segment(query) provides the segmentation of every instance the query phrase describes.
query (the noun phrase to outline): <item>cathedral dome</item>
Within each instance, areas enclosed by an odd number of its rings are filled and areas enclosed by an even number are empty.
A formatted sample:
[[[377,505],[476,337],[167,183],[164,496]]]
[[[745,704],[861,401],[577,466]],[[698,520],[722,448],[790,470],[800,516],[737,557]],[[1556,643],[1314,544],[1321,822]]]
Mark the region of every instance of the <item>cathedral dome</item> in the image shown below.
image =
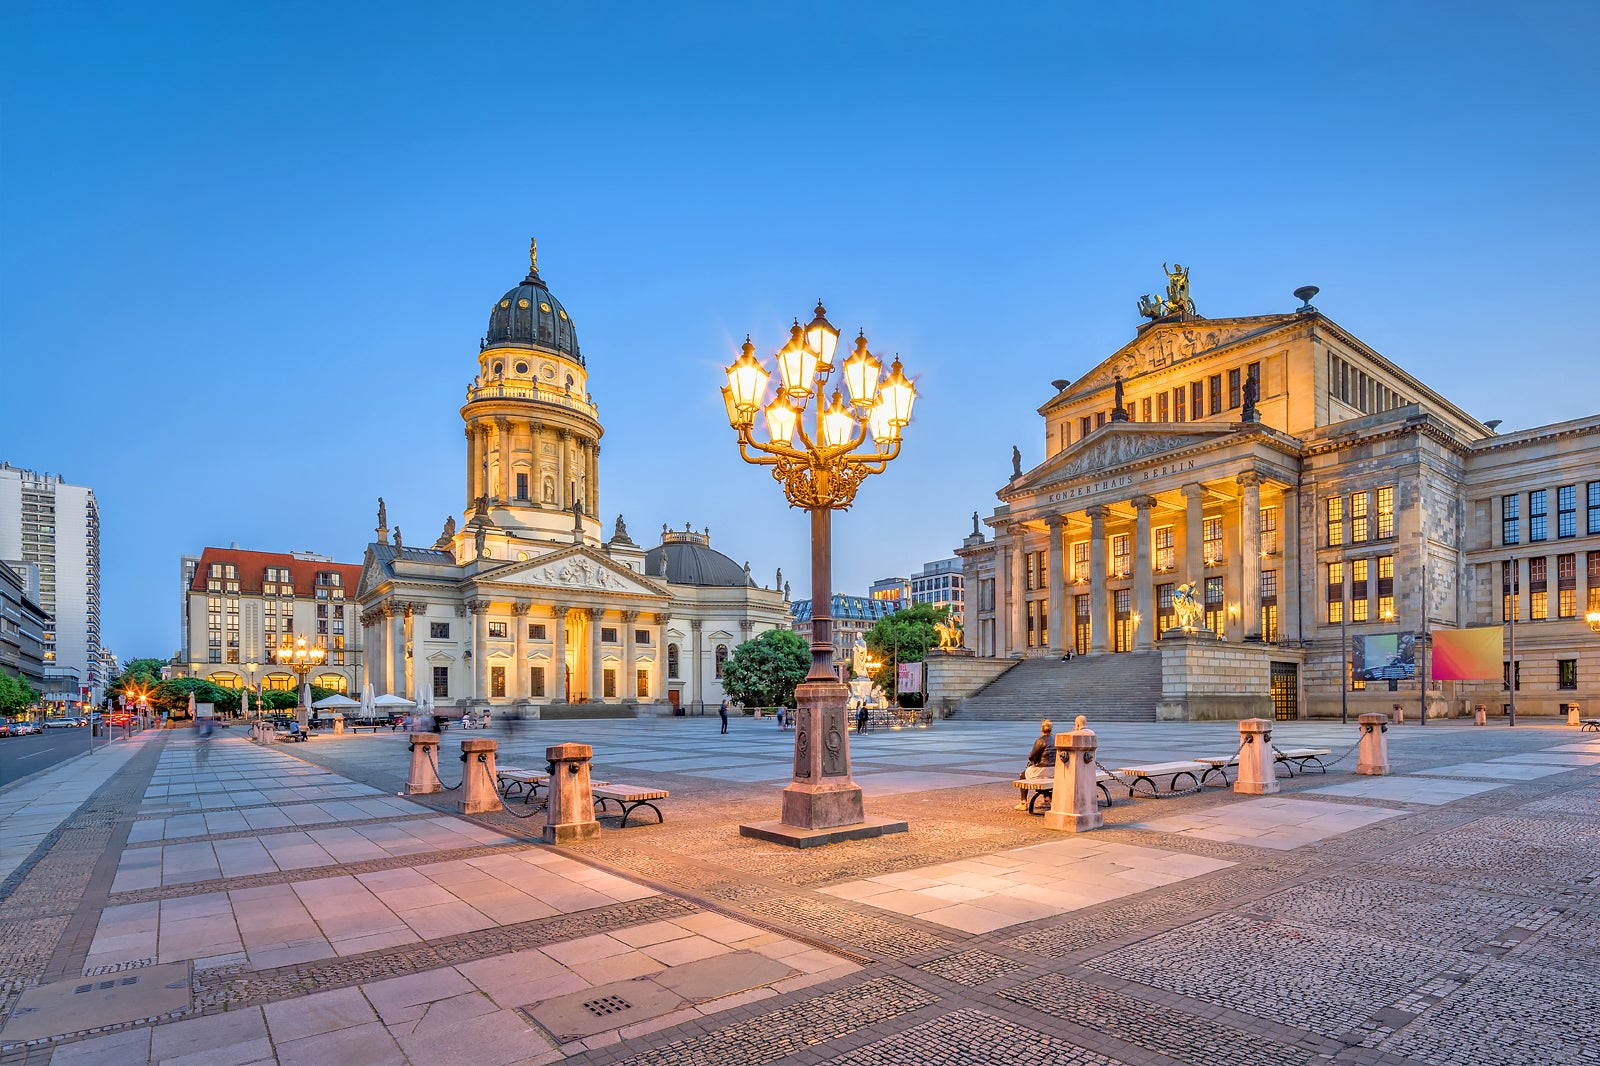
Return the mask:
[[[665,562],[665,578],[669,583],[691,586],[741,588],[755,585],[746,569],[727,556],[709,547],[709,536],[686,531],[664,532],[664,542],[645,553],[645,576],[661,576],[663,558]]]
[[[574,324],[561,304],[551,293],[537,272],[536,244],[530,247],[530,271],[521,283],[504,294],[494,305],[482,345],[484,349],[507,346],[533,348],[562,356],[584,365],[576,337]]]

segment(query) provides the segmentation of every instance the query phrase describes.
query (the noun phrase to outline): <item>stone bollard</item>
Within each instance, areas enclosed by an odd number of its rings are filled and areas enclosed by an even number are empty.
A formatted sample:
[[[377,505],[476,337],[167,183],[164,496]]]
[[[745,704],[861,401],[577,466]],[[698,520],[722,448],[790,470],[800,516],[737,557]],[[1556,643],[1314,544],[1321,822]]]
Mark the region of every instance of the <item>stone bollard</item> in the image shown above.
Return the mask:
[[[1473,718],[1475,726],[1487,726],[1487,714],[1485,705],[1480,704],[1475,706]]]
[[[547,747],[548,772],[550,777],[547,793],[547,823],[542,833],[545,844],[567,843],[599,836],[600,826],[594,814],[590,761],[592,756],[591,745],[569,743]]]
[[[1576,728],[1581,728],[1581,709],[1579,704],[1575,703],[1566,704],[1567,714],[1567,725]]]
[[[332,732],[336,735],[340,735],[345,732],[344,717],[342,713],[336,713],[333,717],[334,727]]]
[[[1387,717],[1379,712],[1359,715],[1361,734],[1356,773],[1362,775],[1386,775],[1392,771],[1387,750],[1386,732],[1388,727]]]
[[[1395,725],[1404,724],[1405,716],[1405,709],[1403,704],[1396,703],[1392,705],[1393,715],[1391,720]]]
[[[1082,832],[1102,828],[1103,817],[1099,807],[1096,783],[1096,762],[1097,736],[1091,729],[1079,728],[1055,738],[1056,758],[1051,806],[1044,819],[1044,828],[1059,831]]]
[[[411,733],[410,738],[411,766],[409,779],[405,790],[407,794],[430,794],[442,791],[442,785],[435,770],[435,765],[439,742],[439,735],[431,733]]]
[[[490,738],[471,738],[461,740],[463,786],[458,803],[458,813],[468,814],[500,810],[502,805],[497,786],[496,763],[497,740]]]
[[[1239,726],[1242,743],[1239,759],[1238,774],[1233,789],[1236,793],[1261,795],[1274,794],[1280,791],[1275,775],[1275,763],[1271,742],[1273,721],[1261,718],[1240,720]]]

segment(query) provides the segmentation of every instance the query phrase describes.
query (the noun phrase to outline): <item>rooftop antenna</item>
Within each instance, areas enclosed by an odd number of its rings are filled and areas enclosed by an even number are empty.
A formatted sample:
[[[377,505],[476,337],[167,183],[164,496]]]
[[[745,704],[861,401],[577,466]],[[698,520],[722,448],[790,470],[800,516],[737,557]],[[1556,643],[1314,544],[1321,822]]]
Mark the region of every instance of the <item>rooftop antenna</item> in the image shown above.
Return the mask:
[[[1306,285],[1293,290],[1293,296],[1302,301],[1302,306],[1295,312],[1300,314],[1313,313],[1317,310],[1309,301],[1319,293],[1319,287],[1312,285]]]

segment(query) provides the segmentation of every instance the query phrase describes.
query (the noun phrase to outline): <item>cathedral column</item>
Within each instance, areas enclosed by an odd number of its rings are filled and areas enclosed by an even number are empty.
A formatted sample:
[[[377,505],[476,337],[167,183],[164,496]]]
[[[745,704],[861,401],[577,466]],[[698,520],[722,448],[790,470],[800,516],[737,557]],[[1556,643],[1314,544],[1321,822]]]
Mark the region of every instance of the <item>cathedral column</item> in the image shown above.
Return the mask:
[[[489,700],[489,675],[488,636],[487,637],[489,603],[485,601],[474,601],[469,604],[474,624],[473,652],[474,658],[474,688],[473,697],[476,702],[485,703]]]
[[[595,440],[591,445],[587,474],[588,496],[589,501],[586,507],[586,513],[597,518],[599,513],[598,490],[598,460],[600,452],[600,444]]]
[[[655,661],[651,672],[650,697],[655,702],[662,702],[667,699],[666,628],[670,619],[670,614],[658,612],[653,615],[655,630],[653,637],[655,644]]]
[[[1238,474],[1237,481],[1242,488],[1240,523],[1241,533],[1241,609],[1244,639],[1260,641],[1262,636],[1261,611],[1260,475],[1251,470]]]
[[[1022,525],[1018,523],[1012,526],[1010,549],[1010,596],[1008,606],[1010,614],[1010,643],[1008,654],[1025,654],[1027,639],[1025,627],[1024,561],[1023,556],[1025,537]]]
[[[512,499],[512,475],[511,468],[512,440],[509,419],[498,416],[495,420],[496,429],[499,482],[495,490],[497,496],[502,502]]]
[[[408,603],[404,605],[403,620],[403,644],[402,642],[406,693],[409,698],[415,698],[416,690],[416,677],[414,661],[415,655],[415,614],[425,610],[426,605],[419,603]]]
[[[1203,512],[1205,489],[1201,484],[1189,484],[1181,488],[1186,501],[1185,556],[1186,582],[1194,584],[1198,601],[1203,602],[1205,582],[1204,541],[1204,525]]]
[[[397,689],[397,694],[405,698],[410,698],[406,685],[405,640],[407,605],[396,601],[391,607],[389,615],[389,636],[390,674],[392,686]]]
[[[566,650],[566,617],[571,608],[565,605],[557,605],[552,607],[554,619],[554,655],[552,665],[552,676],[549,690],[552,694],[552,702],[560,705],[568,702]]]
[[[515,664],[508,693],[512,700],[519,703],[529,698],[528,683],[529,672],[526,659],[527,617],[531,605],[526,602],[517,602],[512,604],[512,624],[515,628]]]
[[[624,611],[623,616],[623,630],[624,652],[622,685],[618,688],[622,703],[629,703],[639,698],[636,681],[635,648],[635,632],[634,627],[641,614],[636,611]]]
[[[1148,649],[1154,646],[1158,621],[1156,615],[1154,593],[1152,553],[1151,510],[1155,502],[1149,495],[1139,495],[1131,500],[1136,512],[1136,539],[1133,564],[1134,598],[1138,621],[1135,629],[1134,650]]]
[[[701,664],[700,641],[702,623],[701,619],[692,619],[690,623],[691,633],[691,653],[692,667],[691,676],[693,688],[691,703],[698,703],[702,700],[701,679]],[[813,604],[813,618],[815,608]]]
[[[569,496],[569,451],[572,434],[567,429],[558,430],[558,461],[559,465],[556,501],[559,508],[564,510],[568,508],[572,502]]]
[[[466,474],[465,483],[467,491],[467,508],[471,508],[478,494],[476,490],[478,471],[477,463],[476,432],[475,426],[469,423],[465,426],[466,449]]]
[[[1091,653],[1102,653],[1110,650],[1107,587],[1107,549],[1105,529],[1106,508],[1102,505],[1086,509],[1091,521],[1090,564],[1090,649]]]
[[[1301,588],[1315,588],[1315,581],[1308,581],[1303,587],[1299,570],[1299,533],[1301,526],[1298,513],[1299,499],[1295,489],[1286,488],[1282,490],[1279,512],[1279,541],[1281,552],[1281,564],[1278,575],[1277,592],[1281,622],[1280,639],[1285,642],[1302,640],[1300,613],[1301,609]]]
[[[1006,657],[1009,653],[1011,637],[1010,589],[1010,532],[1008,527],[1004,533],[997,532],[995,540],[995,553],[994,600],[993,604],[994,624],[993,645],[990,650],[990,655],[997,658]]]
[[[601,621],[605,611],[601,608],[590,608],[588,612],[589,622],[589,665],[590,687],[589,698],[591,702],[604,702],[604,693],[602,680],[601,631]]]
[[[1059,656],[1070,642],[1066,620],[1068,616],[1065,577],[1066,553],[1064,515],[1051,515],[1046,521],[1048,537],[1047,564],[1049,568],[1048,587],[1049,604],[1048,609],[1049,650],[1052,655]]]

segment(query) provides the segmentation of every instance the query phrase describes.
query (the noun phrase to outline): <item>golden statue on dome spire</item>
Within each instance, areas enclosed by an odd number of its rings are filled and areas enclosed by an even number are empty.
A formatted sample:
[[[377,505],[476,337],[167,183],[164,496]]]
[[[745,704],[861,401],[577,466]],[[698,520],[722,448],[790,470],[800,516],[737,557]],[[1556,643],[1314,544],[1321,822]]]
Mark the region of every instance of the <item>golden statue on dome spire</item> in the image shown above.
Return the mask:
[[[530,273],[537,274],[537,242],[536,238],[530,238]]]

